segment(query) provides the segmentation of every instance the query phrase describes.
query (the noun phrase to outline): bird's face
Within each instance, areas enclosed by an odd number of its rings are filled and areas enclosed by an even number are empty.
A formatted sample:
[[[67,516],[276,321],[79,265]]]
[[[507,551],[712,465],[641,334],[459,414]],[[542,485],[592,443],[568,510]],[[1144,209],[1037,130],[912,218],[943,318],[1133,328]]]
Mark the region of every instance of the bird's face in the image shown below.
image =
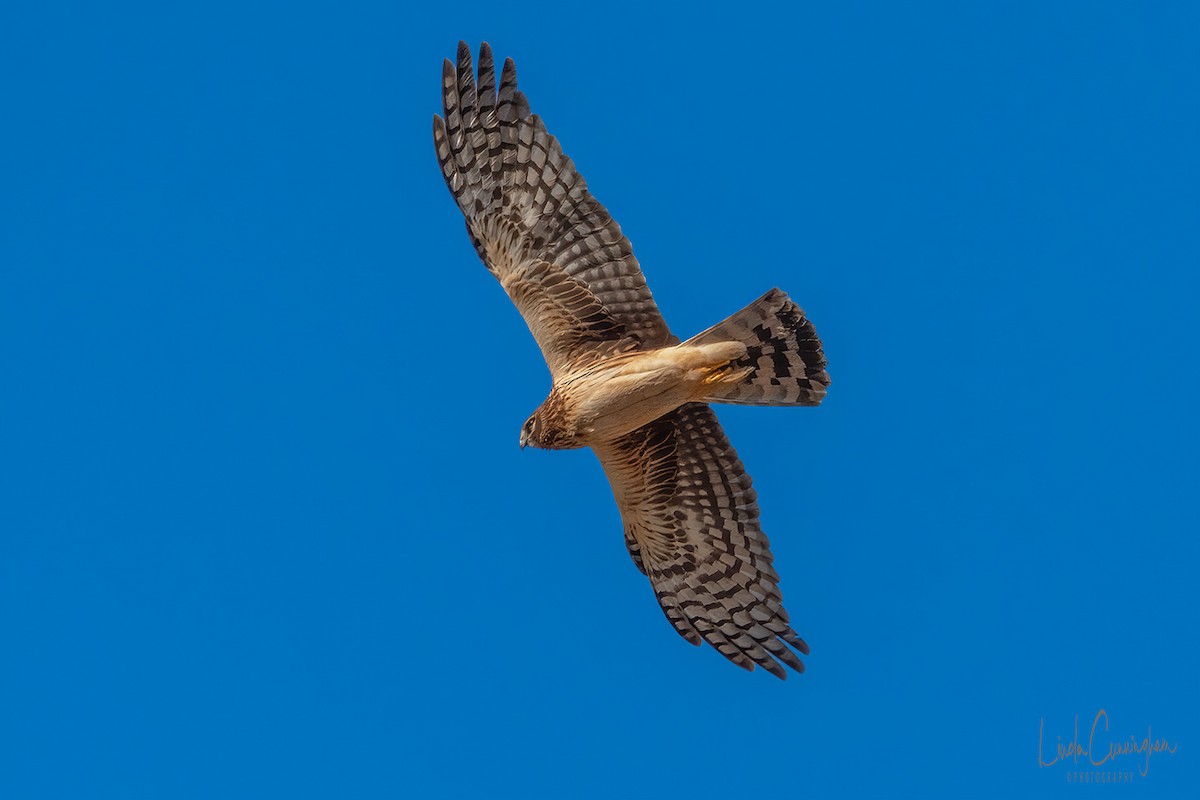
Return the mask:
[[[540,440],[541,427],[536,413],[528,418],[522,427],[520,435],[520,448],[524,449],[526,446],[531,444],[536,447],[541,447]]]

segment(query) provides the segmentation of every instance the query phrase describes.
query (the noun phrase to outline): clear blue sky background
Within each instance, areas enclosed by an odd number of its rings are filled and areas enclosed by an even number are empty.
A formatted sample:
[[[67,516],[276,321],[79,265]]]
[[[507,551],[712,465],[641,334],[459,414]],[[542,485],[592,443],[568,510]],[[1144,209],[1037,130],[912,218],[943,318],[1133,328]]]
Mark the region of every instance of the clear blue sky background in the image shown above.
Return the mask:
[[[842,3],[773,8],[599,4],[269,3],[5,4],[0,23],[0,797],[13,798],[812,796],[1048,796],[1092,791],[1037,763],[1039,721],[1052,739],[1106,709],[1115,739],[1152,730],[1180,746],[1113,796],[1184,796],[1200,787],[1196,374],[1200,198],[1200,13],[1189,3]],[[476,258],[436,167],[430,136],[441,66],[461,37],[516,59],[524,90],[632,240],[660,305],[677,333],[692,334],[778,284],[809,310],[826,342],[834,386],[822,409],[721,408],[720,417],[755,479],[795,626],[813,646],[808,673],[785,682],[743,672],[673,633],[625,551],[611,493],[592,454],[518,451],[518,427],[548,389],[548,374],[520,318]]]

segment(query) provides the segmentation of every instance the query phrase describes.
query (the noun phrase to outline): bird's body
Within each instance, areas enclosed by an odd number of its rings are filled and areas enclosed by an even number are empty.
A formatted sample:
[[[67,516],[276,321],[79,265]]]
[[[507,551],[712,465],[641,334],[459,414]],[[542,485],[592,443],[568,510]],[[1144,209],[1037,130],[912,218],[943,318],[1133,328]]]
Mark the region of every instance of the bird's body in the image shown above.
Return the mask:
[[[623,353],[570,372],[554,385],[550,395],[532,417],[538,437],[521,440],[547,449],[592,446],[614,440],[658,419],[688,402],[702,401],[721,387],[741,382],[745,371],[732,368],[730,363],[746,354],[745,346],[737,342],[719,342],[701,345],[682,344],[654,350]]]
[[[819,405],[829,383],[820,339],[802,311],[782,292],[774,289],[726,320],[682,342],[671,334],[648,288],[630,244],[517,89],[513,61],[505,61],[498,88],[490,48],[481,46],[478,85],[468,47],[460,42],[457,65],[447,61],[442,75],[445,119],[434,117],[434,141],[443,176],[465,218],[474,248],[521,313],[544,354],[553,380],[549,396],[523,426],[519,443],[549,449],[592,447],[613,486],[631,558],[650,580],[665,615],[679,633],[694,645],[706,640],[729,660],[749,670],[759,665],[781,678],[787,675],[780,662],[802,672],[803,664],[788,645],[805,654],[809,648],[791,627],[783,607],[768,542],[759,525],[756,493],[708,404]]]

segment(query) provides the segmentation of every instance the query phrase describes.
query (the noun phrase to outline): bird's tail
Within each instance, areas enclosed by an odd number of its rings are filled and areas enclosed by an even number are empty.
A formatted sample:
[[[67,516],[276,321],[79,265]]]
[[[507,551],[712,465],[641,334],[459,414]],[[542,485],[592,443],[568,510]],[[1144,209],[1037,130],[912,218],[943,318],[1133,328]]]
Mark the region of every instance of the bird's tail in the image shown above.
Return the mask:
[[[812,324],[782,290],[773,289],[750,305],[714,326],[688,340],[684,345],[704,345],[736,340],[746,346],[746,355],[730,363],[727,374],[739,379],[714,383],[712,393],[703,399],[708,402],[754,405],[792,405],[815,406],[820,404],[830,383],[821,342]]]

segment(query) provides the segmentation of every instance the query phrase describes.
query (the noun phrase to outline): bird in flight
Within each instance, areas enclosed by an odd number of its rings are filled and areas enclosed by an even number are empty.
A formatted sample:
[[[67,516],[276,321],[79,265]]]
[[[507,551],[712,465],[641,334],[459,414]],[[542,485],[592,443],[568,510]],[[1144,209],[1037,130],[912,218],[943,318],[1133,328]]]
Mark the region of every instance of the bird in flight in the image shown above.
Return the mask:
[[[676,631],[695,646],[706,641],[729,660],[751,672],[758,665],[784,680],[787,666],[799,672],[807,646],[790,625],[750,479],[708,403],[817,406],[830,384],[821,342],[802,309],[776,288],[724,321],[682,342],[672,335],[649,290],[631,245],[518,89],[513,60],[505,60],[497,85],[492,52],[486,42],[480,48],[477,81],[470,48],[460,41],[456,63],[444,62],[442,85],[445,118],[434,115],[433,134],[438,162],[480,258],[519,310],[544,355],[554,383],[548,397],[521,427],[520,445],[551,449],[592,447],[611,484],[622,518],[626,544],[636,566],[649,578],[658,602]]]

